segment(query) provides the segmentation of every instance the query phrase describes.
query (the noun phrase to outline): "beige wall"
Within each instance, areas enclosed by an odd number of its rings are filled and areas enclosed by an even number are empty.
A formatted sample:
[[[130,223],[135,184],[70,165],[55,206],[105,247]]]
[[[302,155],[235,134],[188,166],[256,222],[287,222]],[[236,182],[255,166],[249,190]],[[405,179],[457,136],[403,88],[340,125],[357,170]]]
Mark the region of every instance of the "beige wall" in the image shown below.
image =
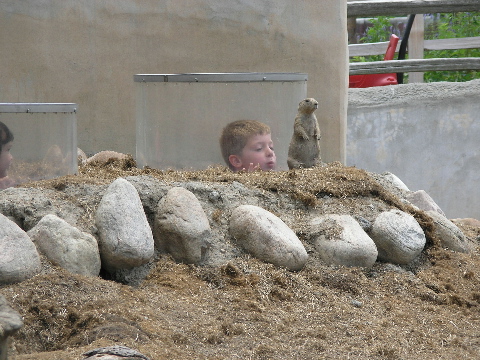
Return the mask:
[[[89,154],[108,149],[135,154],[135,97],[133,75],[139,73],[242,72],[308,72],[308,96],[317,98],[321,106],[317,113],[323,132],[322,154],[325,161],[345,160],[347,72],[346,0],[301,1],[289,0],[243,0],[231,1],[205,0],[74,0],[53,1],[49,0],[8,0],[0,2],[0,45],[2,51],[0,77],[0,102],[74,102],[79,104],[78,121],[78,145]]]

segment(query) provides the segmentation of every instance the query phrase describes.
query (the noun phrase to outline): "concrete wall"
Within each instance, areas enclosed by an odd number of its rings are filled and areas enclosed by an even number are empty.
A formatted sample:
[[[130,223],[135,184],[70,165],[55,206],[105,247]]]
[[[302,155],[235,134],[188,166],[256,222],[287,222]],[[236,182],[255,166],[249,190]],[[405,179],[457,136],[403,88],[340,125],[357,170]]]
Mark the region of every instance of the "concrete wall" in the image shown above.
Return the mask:
[[[2,53],[0,76],[0,102],[73,102],[79,104],[78,121],[78,145],[89,154],[108,149],[135,154],[135,103],[133,75],[140,73],[252,72],[308,72],[308,96],[318,98],[321,107],[317,112],[324,134],[322,146],[323,156],[325,161],[345,160],[347,72],[348,64],[346,22],[346,0],[301,1],[289,0],[241,0],[233,1],[203,0],[61,0],[5,0],[0,2],[0,46]],[[289,144],[276,144],[277,148]]]
[[[378,173],[389,171],[398,176],[412,191],[425,190],[443,210],[449,218],[467,217],[480,218],[480,80],[463,83],[442,83],[416,84],[349,90],[347,146],[347,164]]]

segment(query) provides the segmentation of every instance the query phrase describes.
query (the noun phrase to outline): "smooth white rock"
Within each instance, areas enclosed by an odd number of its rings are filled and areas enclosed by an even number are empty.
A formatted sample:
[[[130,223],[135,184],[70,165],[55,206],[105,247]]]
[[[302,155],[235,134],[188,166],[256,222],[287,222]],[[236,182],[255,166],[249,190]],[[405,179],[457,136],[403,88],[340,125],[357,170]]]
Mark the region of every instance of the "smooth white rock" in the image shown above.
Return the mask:
[[[103,267],[109,271],[114,271],[118,269],[127,269],[143,265],[153,258],[154,252],[154,244],[153,235],[145,214],[140,198],[134,186],[123,178],[119,178],[110,184],[100,202],[95,215],[95,221],[98,232],[99,239],[98,243]]]
[[[373,241],[367,234],[356,220],[351,215],[342,215],[330,214],[317,217],[311,220],[309,226],[311,235],[310,239],[320,257],[326,264],[335,265],[353,266],[369,268],[375,264],[378,254],[377,247]]]
[[[179,187],[170,188],[167,193],[158,203],[155,215],[154,226],[153,232],[156,246],[160,251],[170,253],[175,260],[181,262],[195,264],[199,264],[204,260],[209,244],[209,239],[211,235],[211,228],[207,217],[200,203],[194,194],[185,188]]]
[[[435,224],[434,233],[440,241],[443,247],[457,252],[468,253],[471,251],[470,245],[468,242],[466,237],[460,229],[452,222],[444,216],[433,210],[431,210],[426,212],[433,220]]]
[[[15,223],[2,214],[0,214],[0,284],[8,284],[20,282],[30,278],[39,273],[42,269],[40,257],[34,244],[28,235]]]
[[[100,256],[97,241],[92,235],[81,231],[55,215],[50,214],[43,217],[36,226],[27,232],[27,233],[38,248],[39,252],[46,256],[52,263],[65,269],[73,273],[88,276],[98,276],[100,271],[101,265]]]
[[[402,180],[398,178],[395,174],[388,172],[386,172],[382,174],[386,180],[390,181],[394,186],[402,190],[409,191],[410,191],[408,187],[404,184]]]
[[[379,260],[396,264],[408,264],[421,254],[426,242],[426,238],[423,230],[413,216],[396,209],[380,213],[373,223],[370,235],[377,247]]]
[[[435,202],[430,196],[430,195],[423,190],[419,190],[417,191],[408,193],[406,196],[406,200],[420,209],[424,211],[428,211],[433,210],[444,216],[446,215],[439,206]]]
[[[229,227],[229,232],[231,236],[235,238],[239,245],[255,257],[266,262],[295,271],[302,269],[308,259],[308,255],[303,245],[294,232],[279,218],[270,212],[259,207],[251,205],[241,205],[233,210],[230,218]]]

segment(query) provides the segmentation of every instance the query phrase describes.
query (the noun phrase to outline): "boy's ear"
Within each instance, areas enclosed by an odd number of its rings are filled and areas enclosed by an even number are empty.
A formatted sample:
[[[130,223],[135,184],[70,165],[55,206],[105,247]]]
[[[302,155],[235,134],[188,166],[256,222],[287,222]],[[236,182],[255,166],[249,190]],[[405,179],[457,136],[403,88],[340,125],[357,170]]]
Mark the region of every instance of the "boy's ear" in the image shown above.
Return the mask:
[[[239,156],[235,155],[230,155],[228,159],[229,159],[230,164],[235,168],[237,169],[241,168],[242,164],[242,162]]]

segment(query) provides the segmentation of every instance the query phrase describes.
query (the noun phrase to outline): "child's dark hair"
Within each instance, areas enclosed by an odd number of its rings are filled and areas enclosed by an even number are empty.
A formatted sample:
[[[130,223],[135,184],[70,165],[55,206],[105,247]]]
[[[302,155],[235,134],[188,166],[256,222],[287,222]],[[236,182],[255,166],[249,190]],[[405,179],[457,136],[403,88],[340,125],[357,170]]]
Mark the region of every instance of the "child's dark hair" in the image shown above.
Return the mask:
[[[0,121],[0,151],[2,150],[4,145],[14,140],[14,138],[13,134],[9,129],[4,123]]]

